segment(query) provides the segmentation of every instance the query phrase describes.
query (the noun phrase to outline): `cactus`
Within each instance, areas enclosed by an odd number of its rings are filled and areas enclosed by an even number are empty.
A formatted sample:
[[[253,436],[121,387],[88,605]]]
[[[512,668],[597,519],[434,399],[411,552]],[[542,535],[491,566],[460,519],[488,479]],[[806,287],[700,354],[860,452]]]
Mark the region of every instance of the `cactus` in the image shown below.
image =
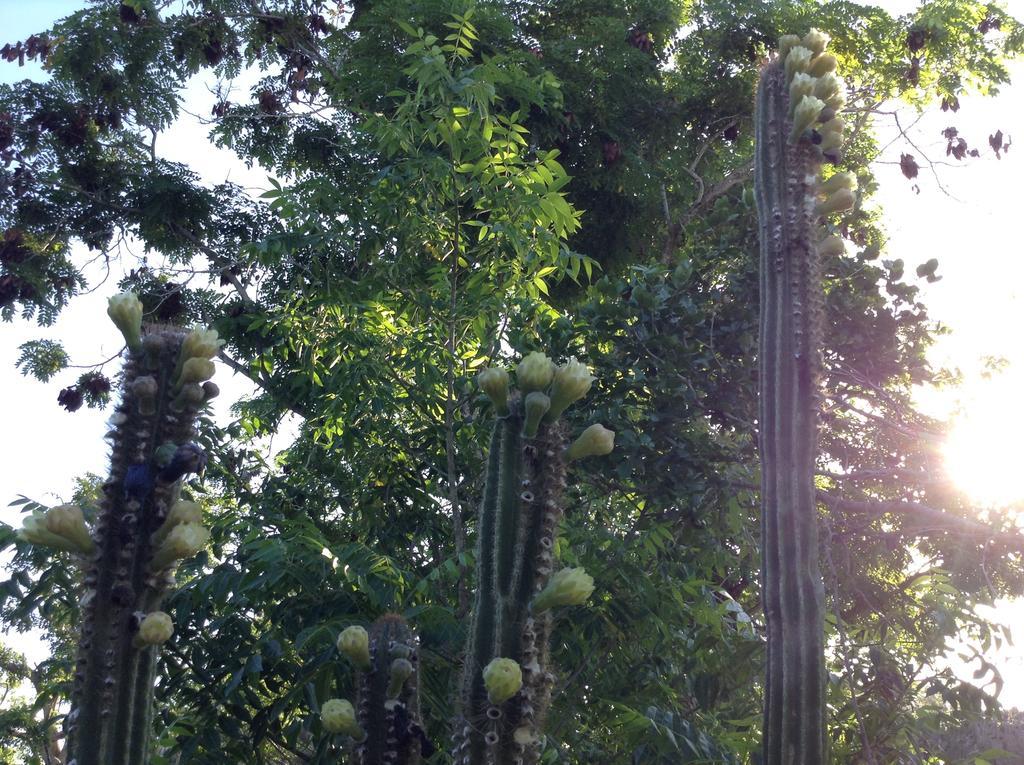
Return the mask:
[[[599,425],[590,426],[568,450],[565,445],[565,428],[557,416],[588,392],[594,378],[575,358],[558,368],[544,353],[533,352],[521,362],[516,373],[519,393],[510,393],[507,371],[487,368],[478,375],[479,388],[491,399],[497,418],[491,438],[483,500],[477,528],[476,593],[460,685],[459,711],[454,722],[454,765],[532,765],[540,761],[543,725],[555,677],[549,668],[549,643],[553,608],[583,604],[594,590],[593,579],[581,568],[565,568],[553,574],[556,536],[561,515],[567,461],[611,452],[615,434]],[[350,626],[339,635],[338,647],[358,671],[358,720],[343,727],[335,710],[321,709],[321,720],[328,733],[345,732],[354,744],[353,765],[411,765],[431,756],[433,748],[423,732],[416,694],[418,685],[415,638],[400,617],[388,614],[367,630]]]
[[[178,499],[181,477],[202,469],[206,457],[191,441],[198,409],[217,392],[214,385],[200,386],[212,373],[210,360],[220,346],[215,333],[199,330],[189,333],[174,327],[141,328],[142,306],[131,293],[111,298],[108,314],[124,335],[128,349],[123,372],[123,398],[111,419],[111,473],[105,483],[93,530],[89,530],[80,509],[63,506],[27,520],[21,535],[30,542],[74,552],[85,569],[81,627],[70,712],[67,717],[69,763],[80,765],[145,765],[148,759],[157,646],[171,638],[172,620],[158,608],[168,587],[173,583],[172,569],[179,560],[203,548],[209,534],[201,524],[198,506]],[[189,365],[203,367],[188,377],[182,373]]]
[[[836,59],[825,52],[828,36],[814,29],[802,39],[790,34],[780,39],[780,55],[765,67],[759,82],[755,116],[756,128],[755,186],[760,230],[760,426],[763,602],[768,628],[768,651],[763,744],[765,765],[816,765],[825,762],[823,586],[818,561],[817,510],[813,483],[817,440],[817,378],[819,374],[823,301],[819,259],[841,252],[842,243],[828,227],[824,217],[850,209],[854,202],[855,177],[848,173],[836,173],[822,183],[822,162],[839,163],[844,125],[837,113],[843,104],[844,87],[834,73]]]

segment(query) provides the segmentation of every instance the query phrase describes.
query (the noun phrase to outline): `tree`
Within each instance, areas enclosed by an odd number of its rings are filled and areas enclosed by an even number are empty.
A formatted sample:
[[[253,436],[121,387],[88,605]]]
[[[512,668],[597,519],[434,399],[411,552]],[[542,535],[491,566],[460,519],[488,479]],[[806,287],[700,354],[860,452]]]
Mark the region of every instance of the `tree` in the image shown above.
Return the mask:
[[[169,606],[179,637],[163,659],[161,741],[186,762],[310,756],[311,702],[350,682],[331,654],[340,626],[396,608],[415,622],[429,657],[422,702],[447,720],[447,690],[463,640],[468,554],[476,529],[484,429],[468,382],[476,369],[518,347],[584,358],[600,379],[598,418],[618,433],[617,456],[574,494],[563,535],[608,599],[554,633],[565,675],[549,731],[551,757],[566,762],[725,760],[756,751],[761,667],[756,499],[756,229],[750,181],[752,93],[760,60],[784,31],[824,28],[853,84],[850,101],[857,119],[844,167],[857,171],[866,200],[872,189],[870,111],[886,98],[950,103],[973,82],[996,88],[1006,77],[1003,59],[1020,51],[1022,28],[997,6],[963,0],[926,3],[908,18],[843,3],[498,3],[476,8],[473,34],[448,55],[433,52],[467,8],[459,3],[363,2],[336,16],[325,3],[209,1],[178,8],[131,2],[93,4],[6,55],[44,58],[52,79],[3,90],[3,304],[46,321],[81,287],[69,242],[106,250],[128,236],[211,282],[140,271],[125,286],[140,290],[147,312],[165,321],[213,323],[228,341],[224,361],[249,375],[262,390],[225,432],[207,423],[202,437],[213,458],[205,483],[189,490],[213,509],[212,555],[190,566]],[[937,467],[923,440],[942,430],[910,406],[910,387],[927,379],[928,316],[897,259],[876,263],[885,235],[862,202],[841,223],[851,250],[827,265],[826,407],[819,498],[827,507],[825,572],[832,656],[830,735],[836,759],[886,761],[924,746],[921,731],[945,716],[955,720],[990,700],[928,663],[965,623],[985,632],[971,605],[989,596],[975,562],[987,555],[989,580],[1000,593],[1020,592],[1021,576],[1010,529],[971,522],[963,500],[928,479]],[[183,83],[199,71],[226,79],[257,69],[260,79],[244,103],[219,102],[211,119],[212,137],[277,179],[268,195],[255,201],[236,187],[205,188],[191,169],[159,158],[159,134],[174,120]],[[68,620],[73,583],[63,568],[19,547],[0,613],[6,621]],[[304,418],[300,438],[269,465],[250,440],[272,430],[287,410]],[[62,373],[54,346],[37,346],[35,368]],[[940,565],[910,573],[915,549]]]

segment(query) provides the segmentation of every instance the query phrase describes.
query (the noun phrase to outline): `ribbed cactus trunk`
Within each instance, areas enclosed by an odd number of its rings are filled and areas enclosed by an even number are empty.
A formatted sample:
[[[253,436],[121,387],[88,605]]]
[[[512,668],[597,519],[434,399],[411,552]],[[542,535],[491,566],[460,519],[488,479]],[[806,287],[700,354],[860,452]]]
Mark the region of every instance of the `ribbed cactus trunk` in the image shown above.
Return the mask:
[[[782,55],[764,68],[757,93],[755,181],[760,229],[760,431],[762,535],[762,592],[768,631],[763,748],[765,765],[820,765],[827,760],[825,725],[824,596],[820,569],[814,476],[817,451],[817,382],[820,360],[823,296],[819,267],[822,249],[834,250],[836,239],[829,236],[821,216],[840,208],[818,200],[822,159],[838,159],[842,123],[834,116],[843,99],[834,90],[834,59],[823,52],[827,37],[814,31],[805,38],[783,38]]]
[[[511,401],[511,413],[495,423],[477,535],[477,589],[463,673],[461,713],[455,724],[455,762],[459,765],[536,763],[540,752],[540,734],[550,699],[554,676],[548,669],[548,644],[552,622],[549,612],[533,613],[530,600],[549,582],[554,564],[554,542],[562,512],[561,496],[565,485],[564,430],[559,423],[541,427],[535,437],[523,436],[524,418],[520,401]],[[490,661],[502,657],[514,660],[522,671],[522,686],[512,699],[496,704],[489,700],[483,674]]]

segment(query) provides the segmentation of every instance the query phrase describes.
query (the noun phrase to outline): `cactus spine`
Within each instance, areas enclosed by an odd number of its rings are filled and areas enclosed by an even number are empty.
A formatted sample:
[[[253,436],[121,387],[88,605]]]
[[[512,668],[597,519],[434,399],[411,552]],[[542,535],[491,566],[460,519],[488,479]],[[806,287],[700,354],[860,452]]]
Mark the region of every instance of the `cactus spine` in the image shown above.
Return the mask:
[[[835,164],[840,159],[843,125],[836,112],[843,107],[844,87],[834,73],[836,58],[824,52],[829,37],[814,29],[804,39],[789,34],[780,40],[780,56],[766,66],[760,78],[755,114],[756,134],[755,184],[760,231],[760,427],[763,603],[768,627],[768,652],[764,718],[764,762],[768,765],[819,765],[827,760],[825,736],[823,586],[818,561],[817,510],[813,483],[817,444],[817,378],[819,373],[823,300],[819,263],[823,253],[837,253],[824,217],[850,208],[854,201],[852,175],[839,173],[822,183],[820,171],[823,159]]]
[[[575,358],[558,367],[541,352],[527,355],[516,371],[519,393],[510,393],[507,371],[487,368],[477,377],[481,388],[492,401],[497,418],[490,441],[484,492],[477,528],[476,593],[460,685],[459,711],[454,721],[454,765],[533,765],[539,761],[543,742],[541,733],[555,678],[548,666],[553,607],[583,604],[593,591],[593,580],[581,567],[555,571],[555,540],[561,515],[567,461],[611,452],[615,435],[601,426],[591,426],[568,450],[560,413],[587,393],[594,379]],[[353,765],[410,765],[430,756],[434,750],[423,733],[415,691],[417,684],[415,640],[400,617],[390,615],[378,620],[368,633],[360,627],[348,627],[339,637],[338,646],[359,672],[358,720],[343,719],[322,708],[320,719],[329,733],[345,732],[355,742]],[[410,663],[396,676],[396,663],[405,659]],[[347,702],[339,699],[328,702],[347,711]]]
[[[112,418],[111,474],[104,486],[94,528],[90,533],[79,511],[71,516],[56,507],[45,515],[46,530],[74,541],[85,568],[81,629],[70,712],[67,718],[69,762],[75,765],[144,765],[148,760],[157,646],[171,637],[171,618],[157,609],[169,585],[173,584],[172,568],[178,560],[199,551],[209,535],[199,522],[197,505],[177,500],[182,476],[202,469],[206,457],[191,441],[198,409],[217,393],[214,385],[198,385],[213,371],[208,367],[187,378],[181,369],[197,358],[207,363],[220,345],[215,333],[199,330],[189,333],[172,327],[156,327],[142,333],[142,306],[133,294],[113,297],[108,312],[125,337],[129,350],[123,369],[123,397]],[[42,535],[28,521],[22,535],[31,542],[69,550]]]

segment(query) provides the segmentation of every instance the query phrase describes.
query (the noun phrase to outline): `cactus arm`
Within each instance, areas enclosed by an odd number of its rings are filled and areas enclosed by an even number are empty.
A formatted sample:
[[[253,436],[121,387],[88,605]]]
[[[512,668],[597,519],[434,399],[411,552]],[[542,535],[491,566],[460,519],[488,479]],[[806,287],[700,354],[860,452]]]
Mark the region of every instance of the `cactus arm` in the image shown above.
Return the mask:
[[[782,52],[794,51],[766,66],[759,81],[755,119],[755,187],[760,233],[760,386],[759,405],[762,524],[762,588],[768,635],[763,747],[765,765],[816,765],[827,761],[825,726],[824,597],[820,571],[814,474],[817,451],[817,379],[819,374],[823,304],[818,242],[828,233],[820,221],[823,213],[840,211],[852,204],[853,194],[843,183],[820,184],[821,160],[837,161],[843,123],[834,113],[842,103],[841,81],[834,77],[835,58],[822,53],[828,37],[814,30],[802,39],[790,37]],[[820,193],[826,193],[825,203],[816,203]],[[808,95],[813,88],[823,99]]]

